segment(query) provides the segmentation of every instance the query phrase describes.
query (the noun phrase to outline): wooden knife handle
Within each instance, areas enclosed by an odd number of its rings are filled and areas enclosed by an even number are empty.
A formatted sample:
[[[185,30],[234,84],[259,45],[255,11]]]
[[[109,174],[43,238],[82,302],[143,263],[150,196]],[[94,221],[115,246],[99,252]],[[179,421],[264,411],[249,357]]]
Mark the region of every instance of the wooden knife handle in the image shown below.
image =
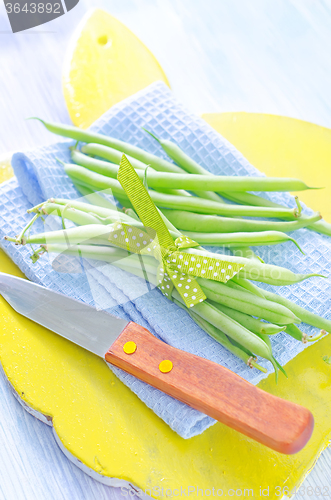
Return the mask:
[[[105,355],[105,360],[179,400],[267,446],[281,453],[292,454],[303,448],[312,434],[314,423],[313,415],[308,409],[270,394],[256,387],[231,371],[218,364],[170,346],[159,340],[143,327],[131,322],[126,327]]]

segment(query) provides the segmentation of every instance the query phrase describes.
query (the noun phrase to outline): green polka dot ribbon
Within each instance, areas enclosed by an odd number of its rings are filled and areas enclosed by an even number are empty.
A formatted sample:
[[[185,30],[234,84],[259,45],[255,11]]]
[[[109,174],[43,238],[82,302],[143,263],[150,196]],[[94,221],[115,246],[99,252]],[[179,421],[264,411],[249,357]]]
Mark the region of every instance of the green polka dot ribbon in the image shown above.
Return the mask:
[[[187,307],[192,307],[207,298],[194,277],[201,277],[217,281],[226,282],[239,272],[244,265],[226,261],[211,257],[179,251],[200,245],[184,235],[174,241],[158,211],[143,184],[124,154],[123,154],[117,177],[144,226],[144,229],[119,223],[113,224],[110,229],[109,240],[117,246],[138,254],[153,255],[159,262],[157,273],[158,286],[164,295],[170,298],[174,286],[179,292]]]

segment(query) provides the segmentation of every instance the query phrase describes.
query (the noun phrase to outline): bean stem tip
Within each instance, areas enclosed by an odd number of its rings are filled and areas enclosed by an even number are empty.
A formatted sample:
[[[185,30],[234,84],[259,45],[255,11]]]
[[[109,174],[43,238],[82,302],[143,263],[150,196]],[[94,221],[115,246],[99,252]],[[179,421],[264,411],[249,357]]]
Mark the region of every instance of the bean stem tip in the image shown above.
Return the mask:
[[[143,127],[141,127],[144,131],[153,137],[157,142],[161,143],[160,139],[151,132],[145,128]]]

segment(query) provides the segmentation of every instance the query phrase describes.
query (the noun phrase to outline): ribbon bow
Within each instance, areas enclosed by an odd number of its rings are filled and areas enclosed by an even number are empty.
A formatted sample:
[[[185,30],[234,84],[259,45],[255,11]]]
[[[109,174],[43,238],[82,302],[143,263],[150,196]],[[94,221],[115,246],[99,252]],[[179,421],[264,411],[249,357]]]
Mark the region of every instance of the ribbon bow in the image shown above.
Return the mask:
[[[156,207],[135,171],[125,156],[123,154],[117,177],[145,228],[143,229],[121,223],[113,224],[110,230],[109,240],[115,244],[131,252],[148,255],[153,255],[159,262],[157,273],[158,286],[164,295],[170,298],[174,285],[181,296],[187,307],[192,307],[207,298],[194,277],[201,277],[215,281],[226,282],[239,272],[244,265],[226,261],[211,257],[180,251],[180,249],[186,249],[196,247],[198,243],[183,235],[174,241]]]

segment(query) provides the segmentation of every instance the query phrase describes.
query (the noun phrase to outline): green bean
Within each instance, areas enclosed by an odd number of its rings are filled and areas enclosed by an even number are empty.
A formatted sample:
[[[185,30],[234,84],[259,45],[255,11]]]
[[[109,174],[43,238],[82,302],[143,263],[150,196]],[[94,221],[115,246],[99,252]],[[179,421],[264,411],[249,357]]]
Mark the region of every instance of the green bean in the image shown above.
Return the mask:
[[[292,219],[296,217],[293,210],[289,209],[282,209],[281,215],[277,209],[257,207],[248,207],[232,205],[227,205],[200,198],[170,195],[151,190],[149,192],[152,199],[157,206],[165,208],[177,208],[190,211],[224,215],[240,215],[256,217],[276,217],[280,216]],[[64,168],[69,177],[73,180],[93,188],[98,191],[107,189],[111,189],[116,197],[126,197],[125,192],[118,181],[109,177],[104,176],[77,165],[70,164],[66,164]]]
[[[272,363],[274,367],[276,380],[276,384],[278,381],[278,368],[288,379],[288,376],[285,370],[280,364],[274,357],[272,353],[272,359],[270,360]],[[257,334],[267,345],[269,347],[271,354],[272,352],[272,346],[269,338],[268,335]]]
[[[285,268],[281,268],[277,266],[273,266],[268,264],[264,264],[263,270],[255,264],[255,268],[254,265],[245,266],[239,273],[239,277],[244,278],[255,281],[259,281],[268,284],[276,286],[285,286],[295,284],[305,280],[309,278],[315,277],[326,278],[326,276],[317,273],[303,274],[296,274],[289,270]]]
[[[247,353],[243,347],[238,343],[235,346],[222,331],[207,321],[202,318],[197,314],[192,311],[188,310],[187,311],[189,314],[196,323],[201,328],[209,335],[226,348],[230,352],[243,361],[251,368],[255,367],[263,373],[267,373],[267,370],[263,367],[256,363],[251,353]],[[174,301],[178,306],[180,303],[174,299]]]
[[[236,274],[233,278],[226,283],[228,286],[235,285],[235,288],[239,286],[247,291],[248,291],[254,295],[264,298],[266,298],[264,294],[264,290],[259,287],[250,281],[246,279],[242,278],[239,278]]]
[[[111,189],[115,197],[118,194],[123,197],[126,196],[125,192],[119,182],[113,178],[107,177],[89,170],[89,169],[73,164],[65,164],[64,169],[68,176],[75,181],[76,180],[84,185],[90,186],[99,190],[100,191],[107,189]]]
[[[277,208],[284,208],[284,206],[273,202],[269,200],[259,196],[248,193],[235,193],[229,192],[226,197],[230,200],[239,203],[246,205],[261,206]],[[318,220],[320,221],[313,222],[306,227],[311,230],[324,235],[331,236],[331,224],[323,220]]]
[[[108,146],[92,143],[82,146],[81,151],[87,155],[97,156],[105,159],[117,165],[119,165],[122,158],[123,154],[120,150],[117,150]],[[147,165],[139,160],[126,154],[128,160],[134,169],[138,169],[145,170],[147,167]]]
[[[152,170],[147,172],[148,185],[154,188],[170,188],[175,185],[178,188],[197,191],[202,190],[218,191],[221,187],[223,191],[244,191],[248,190],[255,191],[298,191],[310,189],[315,189],[309,187],[302,181],[298,179],[284,178],[236,176],[213,176],[206,175],[184,174],[164,172],[157,172]],[[136,171],[140,176],[140,170]]]
[[[308,337],[307,334],[303,333],[296,325],[292,324],[288,325],[287,324],[287,328],[286,333],[287,333],[293,338],[304,343],[308,342],[307,341],[306,338]]]
[[[119,167],[117,164],[93,158],[84,154],[77,150],[73,149],[71,151],[71,158],[73,162],[92,171],[112,178],[117,179],[117,176]],[[146,166],[142,171],[146,170]]]
[[[37,234],[29,235],[24,243],[25,244],[43,244],[52,243],[74,245],[81,243],[88,242],[95,244],[99,244],[108,246],[112,246],[111,242],[108,240],[110,232],[109,227],[101,224],[91,224],[87,225],[75,227],[63,230],[49,231]],[[14,238],[6,238],[10,241],[16,241]]]
[[[201,214],[213,214],[229,216],[266,217],[283,217],[289,219],[295,219],[294,211],[290,209],[283,209],[280,214],[278,210],[259,207],[249,207],[237,205],[230,205],[214,202],[206,199],[193,197],[187,198],[180,196],[165,195],[162,193],[155,192],[153,200],[155,204],[162,208],[168,208],[192,212],[197,212]]]
[[[253,194],[241,192],[228,192],[226,193],[222,193],[223,197],[224,197],[236,203],[247,205],[275,208],[285,208],[285,206],[275,203],[269,200],[259,196]],[[318,233],[326,235],[331,237],[331,224],[323,220],[319,220],[303,227],[305,227]]]
[[[208,299],[219,303],[246,314],[258,317],[275,324],[285,325],[292,323],[300,323],[300,320],[287,308],[275,302],[268,301],[265,299],[253,295],[247,291],[242,291],[233,289],[222,283],[202,278],[198,278],[197,280]]]
[[[270,323],[266,323],[259,320],[255,318],[250,315],[237,310],[232,309],[220,303],[211,301],[211,304],[218,309],[228,316],[235,320],[254,333],[266,335],[273,335],[281,332],[287,329],[285,326],[280,326]]]
[[[319,316],[303,308],[297,304],[284,297],[268,291],[263,289],[263,294],[265,295],[266,299],[271,301],[275,301],[291,310],[301,321],[308,324],[325,331],[331,334],[331,320],[326,319]]]
[[[34,117],[33,119],[37,119],[51,132],[61,136],[74,139],[81,142],[94,143],[112,148],[126,154],[131,158],[138,160],[143,164],[151,166],[154,170],[158,171],[176,173],[181,173],[182,169],[176,165],[170,162],[130,144],[114,138],[85,130],[83,130],[73,126],[51,123]],[[207,199],[213,198],[210,193],[204,191],[200,194]],[[214,198],[214,202],[219,200]]]
[[[287,333],[294,338],[299,341],[304,342],[302,343],[314,342],[320,339],[327,333],[326,331],[322,329],[319,333],[314,336],[309,336],[305,333],[300,330],[296,325],[292,324],[287,326]]]
[[[222,217],[218,217],[214,215],[204,215],[197,213],[192,213],[187,211],[163,209],[161,210],[173,224],[179,229],[183,231],[214,233],[247,232],[266,231],[275,231],[288,232],[305,227],[322,218],[318,213],[310,217],[302,217],[298,220],[286,222],[279,222],[258,220],[238,219]]]
[[[90,213],[101,218],[108,219],[114,222],[120,220],[129,224],[132,223],[132,219],[127,215],[120,210],[114,205],[114,209],[105,207],[93,205],[74,199],[51,198],[47,202],[62,205],[67,205],[69,204],[71,208],[85,212]],[[32,207],[28,212],[33,211],[39,207]],[[43,203],[39,206],[41,207],[45,204]]]
[[[192,307],[192,311],[197,313],[201,317],[222,331],[227,335],[257,355],[265,358],[269,360],[270,356],[270,352],[264,341],[235,321],[223,313],[207,302],[205,301]],[[183,304],[183,300],[175,288],[172,294],[175,299]]]
[[[240,289],[244,288],[245,290],[250,292],[263,298],[266,298],[260,288],[253,284],[249,281],[243,278],[239,278],[238,275],[236,275],[232,277],[232,279],[227,282],[227,285],[231,286],[231,284],[234,284],[241,287]]]
[[[44,125],[46,129],[55,134],[82,142],[91,143],[95,143],[110,147],[137,159],[157,170],[161,170],[165,172],[180,172],[183,170],[170,162],[145,151],[138,147],[114,138],[86,130],[81,129],[73,126],[47,122],[38,118],[34,117],[30,119],[37,119]]]
[[[110,196],[115,202],[115,198],[111,189],[96,190],[95,188],[88,183],[76,178],[69,176],[76,189],[83,194],[87,191],[90,193],[94,193],[102,198],[102,197],[99,193]],[[133,208],[131,204],[126,195],[122,195],[117,192],[116,199],[123,207],[128,208]],[[98,204],[99,207],[104,205]],[[115,208],[120,209],[119,206]]]
[[[95,211],[94,207],[85,203],[74,200],[69,200],[57,199],[58,203],[45,202],[41,207],[33,207],[30,211],[37,211],[50,215],[57,215],[63,218],[70,220],[76,224],[80,225],[95,224],[99,224],[108,225],[112,223],[119,222],[142,228],[144,227],[140,220],[133,210],[127,209],[125,213],[121,211],[106,209],[99,210],[99,206]],[[172,237],[175,239],[182,235],[172,225],[168,228]],[[131,213],[135,216],[130,215]],[[162,217],[166,218],[161,214]]]
[[[233,278],[232,278],[226,282],[226,285],[231,288],[235,290],[241,291],[248,291],[249,293],[253,293],[251,291],[246,289],[235,282]],[[265,298],[261,293],[261,298],[265,299]],[[244,280],[248,282],[250,281],[246,280]],[[237,274],[236,276],[238,276]]]
[[[248,193],[232,192],[222,193],[223,197],[240,204],[258,206],[264,207],[281,208],[285,208],[284,206],[273,202],[269,200],[259,196]],[[305,227],[318,233],[326,235],[331,237],[331,224],[323,220],[319,220],[303,227]]]
[[[89,155],[96,155],[100,157],[108,160],[119,165],[122,157],[122,153],[112,148],[98,144],[91,143],[82,147],[81,151]],[[219,202],[224,201],[220,197],[213,192],[203,191],[199,191],[199,195],[203,198]],[[139,169],[141,170],[146,169],[147,165],[136,159],[126,154],[128,160],[135,169]],[[186,191],[182,191],[182,194],[186,196],[190,196]],[[162,171],[162,168],[155,168],[154,164],[154,170]],[[184,171],[178,167],[178,173]],[[77,162],[83,166],[85,165],[79,162]]]
[[[72,160],[77,164],[99,174],[116,179],[119,167],[119,165],[89,157],[77,150],[72,150],[71,155]],[[178,189],[165,189],[159,188],[160,192],[163,192],[169,194],[184,196],[192,196],[187,191]],[[145,164],[143,169],[140,168],[139,172],[142,173],[147,171],[147,167]]]
[[[238,248],[233,248],[232,251],[233,255],[259,261],[259,262],[264,263],[263,259],[262,259],[256,254],[248,247],[236,247]]]
[[[323,220],[317,222],[307,227],[310,229],[318,233],[323,234],[329,236],[331,236],[331,224]]]
[[[115,210],[112,210],[110,215],[103,217],[95,213],[92,206],[90,211],[77,209],[68,201],[68,204],[61,205],[61,204],[47,202],[41,207],[40,211],[44,214],[53,215],[51,216],[57,215],[73,222],[81,226],[91,224],[102,224],[104,225],[116,222],[121,222],[135,226],[142,227],[142,223],[137,224],[136,219],[132,220],[133,219],[126,214]]]
[[[189,248],[183,251],[191,255],[197,254],[201,256],[212,257],[221,260],[225,260],[229,262],[244,263],[244,267],[240,270],[238,275],[240,278],[244,278],[255,281],[259,281],[277,286],[282,286],[294,284],[309,278],[312,277],[321,277],[325,278],[325,276],[316,273],[306,274],[296,274],[286,268],[263,263],[263,264],[258,261],[235,256],[223,255],[210,252],[206,250],[198,250],[194,248]]]
[[[275,231],[255,232],[217,233],[210,233],[188,232],[186,230],[185,235],[196,241],[202,245],[218,245],[225,246],[229,248],[245,246],[275,245],[290,241],[294,243],[301,252],[304,253],[295,239],[290,237],[284,233]]]
[[[299,180],[289,179],[259,177],[250,179],[255,179],[257,183],[260,182],[261,186],[265,186],[260,189],[253,187],[256,184],[247,182],[247,186],[251,185],[245,189],[238,179],[240,177],[231,177],[238,186],[238,189],[227,189],[226,183],[222,186],[217,179],[226,179],[226,176],[215,176],[192,159],[176,144],[171,141],[158,138],[152,133],[144,128],[142,128],[157,141],[168,155],[172,159],[187,172],[194,174],[190,177],[193,179],[195,175],[200,175],[202,179],[208,177],[213,177],[213,179],[209,182],[214,183],[214,188],[210,188],[214,191],[257,191],[297,191],[307,189],[309,189],[306,184]],[[282,186],[285,186],[288,181],[288,189],[282,189]]]
[[[49,215],[56,215],[60,217],[63,217],[79,225],[100,224],[99,218],[90,213],[84,212],[71,207],[70,205],[60,205],[53,203],[46,202],[41,209],[41,213]]]

